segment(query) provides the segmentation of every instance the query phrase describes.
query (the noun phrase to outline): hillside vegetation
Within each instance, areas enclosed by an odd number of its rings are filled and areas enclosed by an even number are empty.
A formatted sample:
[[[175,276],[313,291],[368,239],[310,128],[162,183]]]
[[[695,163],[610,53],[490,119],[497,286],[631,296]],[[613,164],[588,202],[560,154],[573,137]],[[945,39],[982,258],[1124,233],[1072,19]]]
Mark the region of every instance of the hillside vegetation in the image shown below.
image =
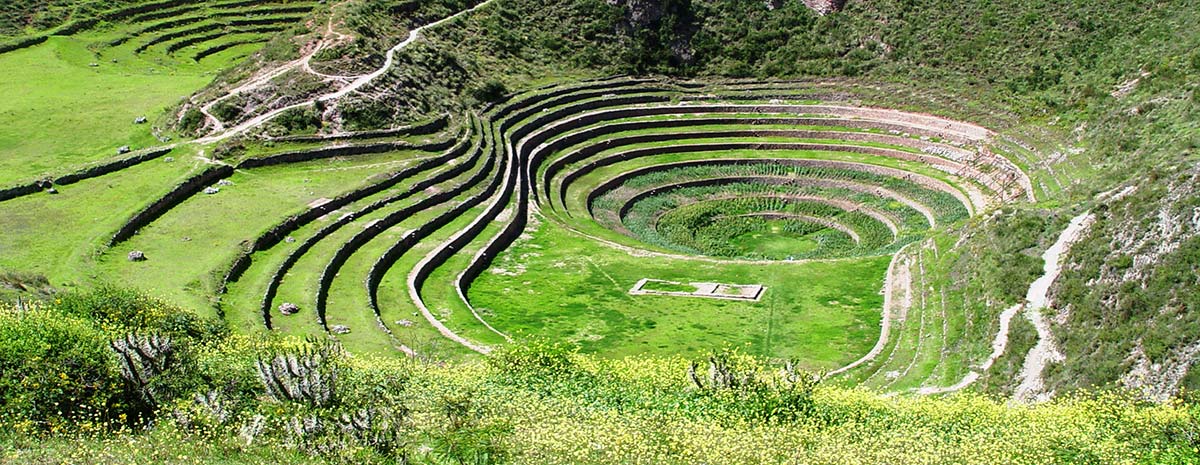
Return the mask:
[[[693,382],[686,359],[634,357],[612,360],[577,354],[562,345],[542,342],[511,347],[489,359],[447,366],[369,356],[349,357],[336,346],[323,341],[223,336],[219,323],[192,317],[185,311],[114,288],[66,296],[48,308],[0,309],[1,366],[23,371],[23,379],[3,378],[4,458],[12,463],[70,462],[75,463],[274,463],[316,460],[320,463],[794,463],[857,463],[863,460],[902,463],[1191,463],[1197,459],[1194,440],[1198,427],[1195,409],[1179,402],[1150,406],[1122,396],[1105,394],[1068,397],[1033,407],[1015,408],[1001,401],[973,394],[950,398],[883,399],[867,391],[828,387],[812,382],[810,373],[783,371],[726,348],[703,360]],[[107,346],[110,338],[144,344],[114,361]],[[136,428],[153,418],[152,431],[113,437],[100,431],[107,427]],[[121,336],[130,330],[157,332],[160,341],[152,345],[144,336]],[[705,373],[710,363],[732,375],[733,383]],[[48,439],[25,435],[38,430],[58,433]]]
[[[839,11],[817,13],[798,0],[443,0],[433,1],[13,1],[0,7],[1,90],[0,200],[0,456],[15,463],[903,463],[1195,463],[1200,460],[1200,297],[1200,6],[1193,1],[851,0]]]

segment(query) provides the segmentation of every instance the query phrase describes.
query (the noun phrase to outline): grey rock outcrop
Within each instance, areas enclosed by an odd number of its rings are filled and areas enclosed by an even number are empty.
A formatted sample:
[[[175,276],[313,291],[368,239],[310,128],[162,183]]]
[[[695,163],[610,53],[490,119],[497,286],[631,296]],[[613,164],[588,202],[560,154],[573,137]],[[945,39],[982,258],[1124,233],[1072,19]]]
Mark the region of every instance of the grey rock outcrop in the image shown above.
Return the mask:
[[[803,0],[803,3],[809,8],[821,15],[825,15],[842,10],[847,0]]]

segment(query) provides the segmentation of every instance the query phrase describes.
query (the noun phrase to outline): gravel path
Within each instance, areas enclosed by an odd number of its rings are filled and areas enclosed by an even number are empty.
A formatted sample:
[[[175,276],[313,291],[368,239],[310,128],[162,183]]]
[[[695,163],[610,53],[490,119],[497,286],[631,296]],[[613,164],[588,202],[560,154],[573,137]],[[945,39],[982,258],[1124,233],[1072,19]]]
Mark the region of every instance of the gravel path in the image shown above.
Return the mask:
[[[336,91],[306,101],[275,109],[213,135],[196,140],[195,142],[203,144],[219,142],[259,126],[264,123],[287,111],[315,104],[317,102],[329,102],[337,100],[355,91],[385,74],[392,68],[397,53],[421,38],[423,31],[430,28],[436,27],[492,3],[497,0],[487,0],[471,8],[459,12],[455,14],[412,30],[406,39],[389,49],[382,67],[368,74],[359,76],[347,85]],[[292,62],[292,67],[300,66],[306,58]],[[269,73],[277,76],[287,71],[277,69]],[[306,59],[310,59],[315,50],[309,54]]]
[[[1009,332],[1012,320],[1021,310],[1026,309],[1026,315],[1037,329],[1039,341],[1027,356],[1020,375],[1021,383],[1014,396],[1020,400],[1030,400],[1042,387],[1041,374],[1047,362],[1060,360],[1062,356],[1055,347],[1048,323],[1040,313],[1040,309],[1047,307],[1049,287],[1060,275],[1062,254],[1077,240],[1080,234],[1090,223],[1093,217],[1088,212],[1074,218],[1052,246],[1043,253],[1043,275],[1034,281],[1027,292],[1025,302],[1014,305],[1000,314],[1000,327],[992,344],[993,352],[978,369],[971,372],[954,385],[942,387],[926,387],[919,389],[918,393],[923,395],[948,393],[960,390],[977,381],[981,374],[987,371],[1004,352],[1009,342]]]
[[[1031,285],[1027,294],[1025,317],[1035,326],[1038,336],[1038,342],[1027,355],[1019,375],[1020,383],[1013,394],[1017,400],[1026,402],[1047,400],[1053,393],[1045,392],[1042,374],[1046,365],[1051,362],[1061,362],[1066,358],[1057,347],[1048,320],[1042,310],[1052,307],[1049,298],[1049,288],[1061,273],[1062,256],[1088,227],[1094,220],[1094,216],[1088,212],[1073,218],[1056,242],[1043,255],[1044,264],[1042,276]]]

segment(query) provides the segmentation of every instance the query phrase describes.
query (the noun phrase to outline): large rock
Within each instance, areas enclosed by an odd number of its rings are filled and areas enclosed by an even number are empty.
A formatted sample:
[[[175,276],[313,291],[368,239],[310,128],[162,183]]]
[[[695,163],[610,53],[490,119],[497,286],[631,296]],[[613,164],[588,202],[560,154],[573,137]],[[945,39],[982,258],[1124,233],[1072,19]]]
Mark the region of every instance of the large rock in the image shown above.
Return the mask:
[[[846,0],[803,0],[803,3],[809,8],[817,12],[818,14],[823,15],[839,11],[844,7]]]
[[[129,261],[134,262],[140,262],[146,260],[146,255],[141,251],[135,250],[128,253],[127,257]]]
[[[330,327],[330,331],[335,334],[347,334],[351,332],[350,328],[344,325],[335,325]]]
[[[131,152],[132,150],[130,146],[126,145],[127,146],[122,146],[117,149],[117,153],[120,154],[126,154]]]
[[[278,308],[279,312],[284,315],[291,315],[297,313],[299,310],[299,308],[295,303],[286,302],[281,304]]]

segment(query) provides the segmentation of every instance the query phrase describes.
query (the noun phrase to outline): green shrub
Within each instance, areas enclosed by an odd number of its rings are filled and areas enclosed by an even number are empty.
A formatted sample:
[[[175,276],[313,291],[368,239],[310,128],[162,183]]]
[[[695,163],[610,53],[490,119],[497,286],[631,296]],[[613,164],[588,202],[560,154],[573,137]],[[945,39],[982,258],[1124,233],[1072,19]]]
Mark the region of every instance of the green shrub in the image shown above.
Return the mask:
[[[578,351],[578,347],[565,342],[536,339],[520,344],[514,344],[503,347],[487,359],[487,363],[503,377],[515,377],[519,378],[536,377],[547,377],[554,378],[570,376],[579,373],[579,369],[576,365],[574,358]]]
[[[125,392],[122,381],[113,364],[112,354],[108,349],[108,336],[91,322],[78,316],[67,315],[37,306],[26,311],[0,306],[0,424],[23,430],[52,431],[99,427],[111,422],[124,420],[127,404],[123,403]]]
[[[299,108],[294,108],[281,113],[270,122],[269,133],[274,136],[278,136],[301,133],[311,133],[320,129],[323,124],[319,109],[312,106],[306,106]]]
[[[179,121],[178,127],[181,132],[188,134],[194,134],[205,124],[205,117],[198,107],[190,107],[184,112]]]
[[[742,419],[755,423],[768,423],[791,422],[810,415],[814,412],[813,393],[820,381],[820,376],[797,369],[792,361],[787,362],[778,375],[760,360],[731,349],[721,349],[710,354],[704,362],[691,362],[688,375],[698,389],[698,396],[713,398]]]
[[[56,310],[66,315],[89,320],[105,331],[121,336],[128,332],[147,331],[160,332],[168,335],[202,341],[219,339],[228,333],[228,329],[220,321],[202,318],[191,312],[134,290],[105,284],[90,290],[69,292],[60,295],[53,305]]]
[[[505,84],[497,79],[490,79],[482,84],[472,87],[469,93],[472,98],[479,102],[489,103],[499,101],[509,92]]]

